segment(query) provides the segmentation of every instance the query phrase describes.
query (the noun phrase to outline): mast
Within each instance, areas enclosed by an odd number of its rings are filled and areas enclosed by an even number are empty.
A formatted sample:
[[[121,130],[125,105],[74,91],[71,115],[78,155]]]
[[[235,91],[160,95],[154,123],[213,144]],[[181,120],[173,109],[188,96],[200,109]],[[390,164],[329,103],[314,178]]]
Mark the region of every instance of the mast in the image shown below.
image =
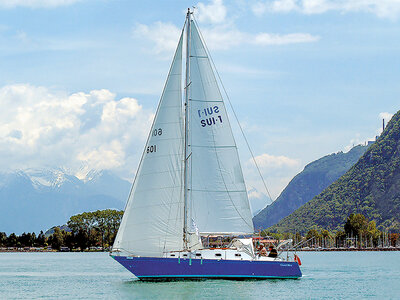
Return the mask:
[[[184,218],[183,235],[184,249],[187,250],[188,246],[187,228],[188,226],[187,222],[188,212],[188,170],[188,116],[189,112],[188,108],[189,98],[189,90],[190,80],[189,76],[190,72],[190,36],[191,16],[191,12],[189,7],[186,18],[187,26],[186,31],[187,35],[186,40],[186,68],[185,73],[186,71],[185,78],[185,102],[184,106],[185,108],[185,117],[184,122],[185,126],[185,130],[184,161]]]

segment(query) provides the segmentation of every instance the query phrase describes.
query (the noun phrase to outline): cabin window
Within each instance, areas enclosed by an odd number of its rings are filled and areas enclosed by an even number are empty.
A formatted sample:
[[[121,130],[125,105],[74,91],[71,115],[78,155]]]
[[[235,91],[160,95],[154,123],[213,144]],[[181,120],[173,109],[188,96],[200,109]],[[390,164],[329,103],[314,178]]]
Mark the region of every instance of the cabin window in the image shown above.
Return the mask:
[[[219,253],[216,253],[215,255],[216,257],[220,257],[223,256]]]
[[[237,257],[241,257],[241,254],[237,253],[234,255]]]
[[[196,253],[196,256],[199,257],[201,256],[201,253]]]
[[[175,254],[170,254],[171,257],[175,257]]]
[[[183,254],[183,257],[187,257],[187,254]]]

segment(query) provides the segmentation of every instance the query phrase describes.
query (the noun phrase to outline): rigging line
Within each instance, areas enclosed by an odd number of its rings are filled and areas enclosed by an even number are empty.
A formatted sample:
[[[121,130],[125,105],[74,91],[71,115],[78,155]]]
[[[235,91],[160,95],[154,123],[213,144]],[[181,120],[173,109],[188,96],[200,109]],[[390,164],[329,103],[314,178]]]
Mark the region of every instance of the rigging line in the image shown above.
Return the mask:
[[[206,44],[204,43],[205,48],[208,53],[209,58],[214,68],[215,72],[217,75],[219,81],[225,94],[234,116],[242,134],[252,158],[253,161],[262,180],[264,187],[265,188],[272,204],[273,201],[273,198],[272,198],[268,188],[267,187],[266,182],[255,159],[254,155],[251,149],[242,127],[239,122],[238,118],[231,102],[228,94],[223,83],[210,53]],[[193,15],[193,19],[196,24],[196,25],[198,29],[197,21]],[[200,30],[198,30],[199,33],[202,39],[204,40],[204,39]]]

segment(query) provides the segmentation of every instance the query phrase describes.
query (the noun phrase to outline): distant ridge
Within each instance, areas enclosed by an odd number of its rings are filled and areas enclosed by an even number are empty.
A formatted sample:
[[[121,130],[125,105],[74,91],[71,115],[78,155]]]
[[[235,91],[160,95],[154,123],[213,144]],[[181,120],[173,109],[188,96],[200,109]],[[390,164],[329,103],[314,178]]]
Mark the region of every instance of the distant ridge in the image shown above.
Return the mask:
[[[45,231],[55,225],[65,224],[72,215],[88,211],[110,208],[123,209],[131,184],[108,171],[92,172],[89,178],[80,179],[59,169],[29,169],[24,171],[0,173],[0,232],[21,234],[23,232],[33,232]]]
[[[273,203],[262,210],[253,219],[255,229],[265,229],[277,223],[283,218],[290,214],[317,195],[351,168],[367,150],[368,146],[359,145],[354,147],[347,153],[340,152],[328,155],[310,163],[306,166],[303,171],[296,175]]]
[[[296,231],[303,232],[314,226],[331,230],[342,227],[350,213],[361,213],[381,226],[387,229],[394,228],[400,230],[400,111],[393,116],[382,134],[350,170],[320,194],[275,225],[269,230],[284,232],[292,232]]]

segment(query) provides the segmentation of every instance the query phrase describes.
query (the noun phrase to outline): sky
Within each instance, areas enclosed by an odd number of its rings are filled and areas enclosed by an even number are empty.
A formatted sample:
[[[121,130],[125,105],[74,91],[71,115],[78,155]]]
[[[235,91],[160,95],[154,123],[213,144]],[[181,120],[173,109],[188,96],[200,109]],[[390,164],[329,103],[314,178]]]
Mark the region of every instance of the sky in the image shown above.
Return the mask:
[[[327,154],[348,150],[353,146],[375,138],[381,131],[383,117],[387,122],[400,108],[400,0],[239,0],[183,1],[55,0],[0,0],[0,165],[0,171],[34,168],[63,168],[83,179],[90,169],[111,171],[131,181],[135,173],[184,21],[187,8],[192,7],[225,88],[258,163],[271,195],[274,200],[291,179],[309,163]],[[254,206],[266,205],[265,189],[251,160],[251,156],[237,126],[232,120],[250,198]]]

